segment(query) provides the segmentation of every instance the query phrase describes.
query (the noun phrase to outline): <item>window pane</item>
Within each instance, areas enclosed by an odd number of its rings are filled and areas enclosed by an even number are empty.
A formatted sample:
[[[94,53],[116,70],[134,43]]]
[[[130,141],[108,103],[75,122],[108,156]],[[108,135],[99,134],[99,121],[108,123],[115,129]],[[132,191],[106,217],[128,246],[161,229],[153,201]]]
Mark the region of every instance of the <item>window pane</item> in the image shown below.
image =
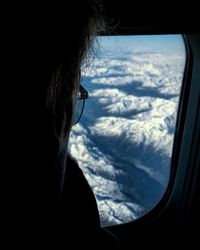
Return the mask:
[[[143,215],[152,209],[160,200],[166,190],[169,181],[172,149],[178,104],[185,63],[185,50],[182,35],[155,35],[153,36],[126,36],[100,37],[100,51],[96,56],[89,70],[82,70],[82,85],[89,91],[89,97],[86,101],[83,116],[78,124],[74,126],[70,136],[69,149],[71,153],[77,160],[93,190],[98,204],[102,225],[105,226],[129,222]]]

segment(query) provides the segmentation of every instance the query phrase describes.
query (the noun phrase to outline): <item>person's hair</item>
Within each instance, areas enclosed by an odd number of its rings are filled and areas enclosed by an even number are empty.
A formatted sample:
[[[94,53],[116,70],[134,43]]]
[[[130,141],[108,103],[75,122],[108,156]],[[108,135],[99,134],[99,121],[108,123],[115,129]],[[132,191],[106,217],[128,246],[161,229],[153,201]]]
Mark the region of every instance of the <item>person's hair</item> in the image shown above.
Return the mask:
[[[55,4],[55,1],[45,4],[45,8],[40,4],[26,4],[23,2],[21,7],[17,1],[15,9],[14,3],[10,5],[4,23],[6,23],[5,30],[2,40],[4,43],[2,46],[2,51],[4,55],[3,62],[5,78],[4,85],[6,89],[7,96],[5,105],[7,113],[4,119],[9,129],[10,139],[8,148],[13,147],[13,141],[17,142],[21,141],[22,146],[16,147],[14,151],[13,164],[9,163],[9,175],[15,176],[15,171],[20,178],[13,178],[10,190],[14,198],[16,193],[15,185],[24,187],[24,190],[20,191],[24,196],[28,192],[33,192],[35,198],[43,200],[44,193],[47,197],[46,199],[53,200],[52,193],[56,197],[62,188],[64,179],[65,165],[64,167],[67,151],[67,136],[71,127],[74,104],[74,95],[79,89],[79,82],[81,66],[93,50],[96,37],[100,32],[104,30],[105,24],[102,12],[102,7],[99,0],[73,0],[67,2],[62,6]],[[13,126],[16,132],[12,136]],[[30,188],[25,188],[27,184]]]
[[[87,0],[77,1],[73,0],[69,8],[71,13],[66,13],[66,17],[62,16],[58,19],[53,21],[50,32],[52,33],[51,41],[52,49],[50,52],[52,56],[51,61],[54,63],[51,65],[52,75],[51,83],[48,88],[47,105],[53,113],[56,134],[59,135],[67,133],[71,125],[71,122],[73,110],[73,95],[79,88],[80,72],[82,64],[87,60],[89,55],[93,52],[96,39],[96,35],[100,34],[105,29],[105,22],[102,13],[102,7],[100,1],[96,0]]]

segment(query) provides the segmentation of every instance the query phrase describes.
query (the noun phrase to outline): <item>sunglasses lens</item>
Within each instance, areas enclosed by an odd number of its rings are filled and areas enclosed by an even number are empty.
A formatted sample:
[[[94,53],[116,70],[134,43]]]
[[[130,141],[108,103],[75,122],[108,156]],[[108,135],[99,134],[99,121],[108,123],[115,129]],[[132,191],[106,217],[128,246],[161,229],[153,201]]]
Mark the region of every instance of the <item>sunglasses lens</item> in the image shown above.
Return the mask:
[[[80,120],[84,109],[85,99],[77,99],[76,102],[74,114],[73,125],[77,124]]]

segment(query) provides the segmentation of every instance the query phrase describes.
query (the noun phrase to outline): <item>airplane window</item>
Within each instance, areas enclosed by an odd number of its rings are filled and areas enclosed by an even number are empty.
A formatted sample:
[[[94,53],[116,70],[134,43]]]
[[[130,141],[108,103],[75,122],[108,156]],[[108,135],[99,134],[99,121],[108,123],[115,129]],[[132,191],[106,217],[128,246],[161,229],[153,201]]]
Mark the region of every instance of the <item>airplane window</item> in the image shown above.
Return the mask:
[[[183,39],[181,35],[149,35],[147,36],[105,36],[99,37],[100,49],[93,59],[89,68],[83,66],[81,84],[88,92],[88,97],[85,101],[85,108],[81,119],[73,128],[70,136],[69,147],[70,152],[77,160],[95,194],[100,214],[102,226],[108,226],[132,221],[142,216],[148,212],[159,202],[166,190],[170,175],[171,159],[176,119],[186,57]]]

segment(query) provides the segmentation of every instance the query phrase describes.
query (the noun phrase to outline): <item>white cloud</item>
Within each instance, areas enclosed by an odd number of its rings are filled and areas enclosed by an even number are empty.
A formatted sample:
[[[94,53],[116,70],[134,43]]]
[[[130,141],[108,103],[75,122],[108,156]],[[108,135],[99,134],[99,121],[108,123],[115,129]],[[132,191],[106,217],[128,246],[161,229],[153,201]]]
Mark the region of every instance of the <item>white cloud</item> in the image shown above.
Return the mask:
[[[138,111],[148,109],[150,108],[150,102],[146,101],[144,98],[136,97],[132,95],[129,95],[124,92],[119,90],[116,88],[105,88],[107,89],[102,89],[94,91],[89,95],[92,97],[98,97],[99,103],[103,105],[107,111],[108,112],[112,115],[113,114],[121,114],[132,111]]]
[[[144,212],[144,208],[143,208],[139,205],[132,202],[127,202],[124,200],[120,202],[116,202],[115,200],[111,199],[108,200],[104,199],[100,201],[99,202],[99,209],[100,215],[103,219],[102,225],[104,226],[108,226],[115,225],[120,223],[124,223],[124,221],[131,221],[137,218],[138,216],[138,214],[142,214]]]
[[[114,54],[109,53],[95,60],[92,68],[83,74],[90,83],[90,100],[97,100],[94,107],[91,101],[91,109],[82,118],[82,123],[77,124],[71,133],[69,145],[70,151],[77,160],[93,190],[96,196],[101,217],[102,224],[107,225],[131,221],[136,218],[155,205],[161,197],[167,184],[170,170],[170,160],[171,156],[178,101],[183,74],[185,59],[184,55],[177,53],[144,52],[132,50],[132,54],[128,51],[119,57],[119,53]],[[88,122],[91,116],[92,122]],[[100,111],[96,110],[100,106]]]

